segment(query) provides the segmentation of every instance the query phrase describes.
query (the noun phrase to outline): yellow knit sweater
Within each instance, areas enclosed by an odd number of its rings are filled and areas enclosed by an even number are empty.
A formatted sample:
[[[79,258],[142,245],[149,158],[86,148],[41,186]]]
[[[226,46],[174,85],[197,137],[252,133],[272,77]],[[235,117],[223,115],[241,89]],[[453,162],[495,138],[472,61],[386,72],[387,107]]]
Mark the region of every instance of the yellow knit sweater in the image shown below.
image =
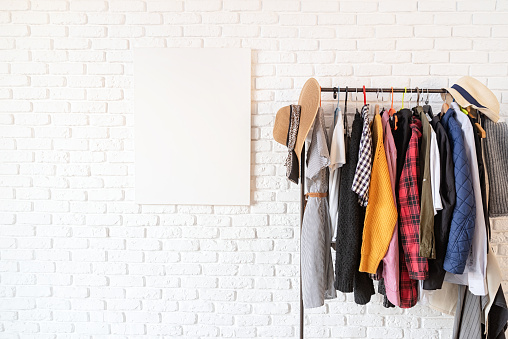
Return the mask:
[[[380,115],[376,114],[373,121],[372,128],[372,138],[374,155],[369,192],[369,198],[365,216],[361,253],[361,258],[359,271],[375,274],[381,261],[385,255],[391,240],[397,219],[397,209],[393,197],[391,184],[385,150],[383,143],[383,129]]]

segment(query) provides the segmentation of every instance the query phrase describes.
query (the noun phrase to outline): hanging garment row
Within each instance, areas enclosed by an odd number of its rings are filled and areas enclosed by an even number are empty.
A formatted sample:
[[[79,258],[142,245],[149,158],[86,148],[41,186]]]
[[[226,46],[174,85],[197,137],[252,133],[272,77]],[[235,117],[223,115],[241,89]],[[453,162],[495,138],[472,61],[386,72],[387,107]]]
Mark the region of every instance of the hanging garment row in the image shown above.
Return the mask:
[[[301,237],[301,266],[303,307],[310,308],[322,306],[325,299],[336,298],[336,290],[353,294],[356,304],[367,304],[375,293],[373,281],[378,280],[378,292],[384,295],[384,307],[412,308],[419,301],[444,312],[453,313],[458,317],[454,329],[457,339],[468,325],[462,309],[474,306],[476,319],[485,319],[474,327],[480,337],[489,331],[496,338],[503,337],[508,317],[497,260],[489,248],[490,225],[488,213],[488,194],[482,140],[486,135],[484,128],[486,118],[497,121],[499,117],[499,104],[493,93],[476,79],[464,76],[448,90],[455,100],[449,104],[445,102],[437,115],[428,104],[396,110],[392,107],[385,111],[376,105],[373,114],[364,94],[364,104],[360,111],[356,110],[351,130],[337,100],[332,127],[327,131],[323,109],[320,104],[320,88],[318,82],[311,78],[305,85],[298,104],[278,111],[273,137],[280,143],[288,146],[289,154],[286,162],[288,178],[297,183],[299,173],[298,158],[313,123],[314,127],[307,154],[306,173],[307,190]],[[331,246],[336,250],[335,270],[333,266]],[[344,106],[347,113],[347,89]],[[492,305],[496,305],[495,314],[491,313]],[[281,123],[281,119],[288,119],[289,123]]]

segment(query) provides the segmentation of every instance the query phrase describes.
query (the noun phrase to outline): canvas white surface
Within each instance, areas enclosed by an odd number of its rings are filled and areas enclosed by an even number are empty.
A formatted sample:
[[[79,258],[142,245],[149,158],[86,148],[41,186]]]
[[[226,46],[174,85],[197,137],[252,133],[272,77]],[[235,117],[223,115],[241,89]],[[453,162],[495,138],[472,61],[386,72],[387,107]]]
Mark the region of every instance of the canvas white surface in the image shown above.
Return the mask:
[[[195,204],[218,205],[249,205],[250,201],[251,85],[251,49],[229,48],[200,48],[166,49],[146,48],[134,50],[135,121],[135,201],[141,204]]]

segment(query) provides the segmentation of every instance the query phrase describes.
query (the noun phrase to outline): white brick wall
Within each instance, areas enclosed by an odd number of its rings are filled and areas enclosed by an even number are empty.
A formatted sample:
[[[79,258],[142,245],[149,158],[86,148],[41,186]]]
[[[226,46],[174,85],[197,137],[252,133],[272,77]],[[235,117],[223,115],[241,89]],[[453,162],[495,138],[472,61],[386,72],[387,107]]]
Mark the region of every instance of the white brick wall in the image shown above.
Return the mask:
[[[151,338],[259,337],[274,338],[298,338],[299,248],[299,190],[284,178],[284,149],[270,138],[276,109],[297,100],[302,83],[309,77],[316,77],[323,86],[446,86],[467,73],[487,83],[502,103],[503,114],[508,116],[508,1],[411,1],[212,0],[182,1],[0,0],[0,338]],[[132,49],[140,47],[244,47],[252,49],[252,147],[252,206],[142,206],[134,204]],[[379,295],[368,306],[357,306],[350,295],[339,294],[338,299],[306,313],[306,337],[391,338],[450,338],[453,319],[420,305],[408,311],[382,308]],[[508,220],[496,220],[493,224],[493,245],[508,280]],[[323,95],[323,104],[330,115],[332,95]]]

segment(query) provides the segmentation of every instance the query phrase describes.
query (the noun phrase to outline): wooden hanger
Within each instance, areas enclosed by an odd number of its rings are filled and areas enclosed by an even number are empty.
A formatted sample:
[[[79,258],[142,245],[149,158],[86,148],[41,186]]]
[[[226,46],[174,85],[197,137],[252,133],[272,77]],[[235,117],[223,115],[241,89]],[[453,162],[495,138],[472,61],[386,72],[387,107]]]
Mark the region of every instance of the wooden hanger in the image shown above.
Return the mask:
[[[486,132],[481,125],[477,122],[475,124],[478,130],[478,132],[479,136],[483,139],[484,138],[486,138]]]
[[[446,102],[447,98],[447,94],[445,94],[445,99],[443,100],[445,100],[441,108],[441,112],[440,114],[441,116],[445,114],[448,110],[449,108],[449,104]]]
[[[477,119],[478,115],[478,111],[470,106],[466,107],[466,109],[467,110],[469,114],[467,114],[473,118]]]
[[[443,103],[441,110],[441,116],[445,114],[448,110],[449,109],[449,105],[445,102],[446,103]]]
[[[482,139],[485,138],[486,138],[486,132],[482,126],[477,122],[475,122],[475,125],[477,129],[478,134]],[[478,120],[478,111],[474,109],[471,108],[471,106],[469,106],[466,108],[469,113],[469,116],[473,118]]]

